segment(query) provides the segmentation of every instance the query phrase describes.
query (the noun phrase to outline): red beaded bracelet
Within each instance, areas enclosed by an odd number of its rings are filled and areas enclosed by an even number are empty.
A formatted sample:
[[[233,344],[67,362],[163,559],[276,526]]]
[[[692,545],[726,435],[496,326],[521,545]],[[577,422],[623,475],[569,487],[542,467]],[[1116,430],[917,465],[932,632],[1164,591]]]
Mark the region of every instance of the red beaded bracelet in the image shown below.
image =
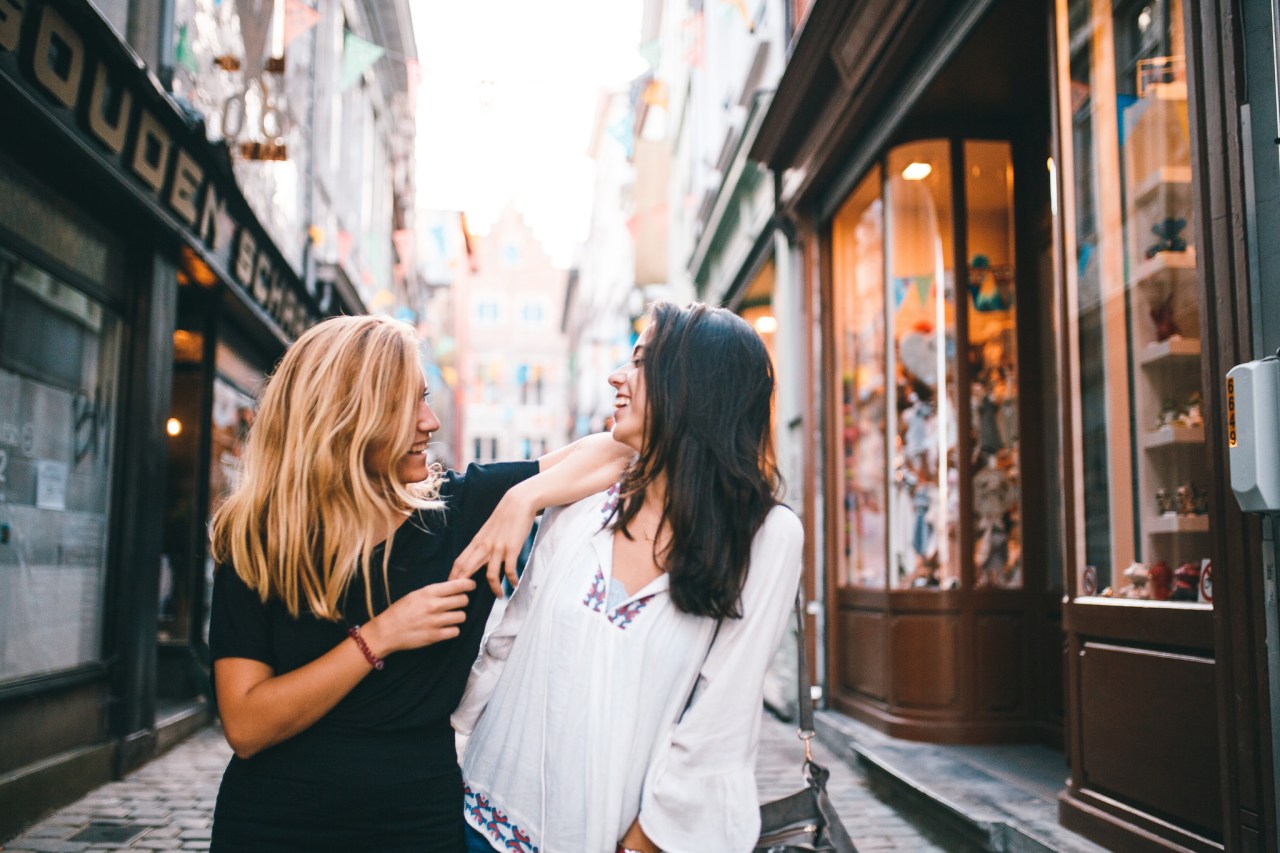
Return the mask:
[[[384,660],[377,657],[372,651],[360,633],[359,629],[360,625],[353,625],[348,630],[348,635],[352,638],[359,648],[370,665],[377,670],[382,670],[385,664]]]

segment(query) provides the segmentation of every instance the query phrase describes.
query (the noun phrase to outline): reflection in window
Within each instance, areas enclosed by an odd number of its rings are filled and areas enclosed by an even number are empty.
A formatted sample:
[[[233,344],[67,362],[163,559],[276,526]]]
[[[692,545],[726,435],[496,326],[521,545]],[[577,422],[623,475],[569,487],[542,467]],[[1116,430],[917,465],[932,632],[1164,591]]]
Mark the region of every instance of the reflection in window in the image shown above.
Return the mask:
[[[1006,142],[965,142],[964,152],[968,269],[968,318],[972,505],[974,586],[1020,587],[1022,583],[1019,448],[1018,366],[1015,291],[1012,153]]]
[[[1078,363],[1080,419],[1075,433],[1084,553],[1078,556],[1077,592],[1138,599],[1210,601],[1211,585],[1207,580],[1210,539],[1206,486],[1208,475],[1201,408],[1199,287],[1194,246],[1183,15],[1181,0],[1104,4],[1072,0],[1068,5],[1069,34],[1061,52],[1069,57],[1069,137],[1063,182],[1072,189],[1068,241],[1076,256],[1070,272]]]
[[[835,329],[840,388],[838,402],[841,494],[843,505],[840,513],[841,583],[882,589],[886,582],[887,557],[886,416],[885,305],[881,171],[877,168],[864,180],[837,215],[833,224],[833,278],[835,285]]]
[[[955,311],[954,306],[950,149],[946,141],[934,140],[902,145],[889,152],[886,194],[888,208],[889,284],[892,322],[894,399],[892,515],[896,520],[889,536],[894,587],[957,587],[959,579],[956,543],[959,496],[956,453]]]

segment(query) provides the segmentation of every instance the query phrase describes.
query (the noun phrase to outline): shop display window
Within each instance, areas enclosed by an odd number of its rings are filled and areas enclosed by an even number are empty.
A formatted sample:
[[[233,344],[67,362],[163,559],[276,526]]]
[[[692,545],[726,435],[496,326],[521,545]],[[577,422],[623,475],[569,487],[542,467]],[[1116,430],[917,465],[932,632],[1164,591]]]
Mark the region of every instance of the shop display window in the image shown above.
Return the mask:
[[[120,323],[104,306],[42,269],[0,250],[0,682],[53,672],[102,659],[103,602],[120,358]]]
[[[959,486],[956,462],[956,403],[953,221],[950,146],[946,140],[930,140],[903,145],[888,152],[886,181],[888,266],[891,301],[889,333],[892,341],[894,398],[891,435],[893,448],[890,499],[893,508],[890,541],[891,584],[895,587],[955,588],[959,583],[958,547]]]
[[[1018,364],[1015,292],[1012,148],[1006,141],[914,141],[892,148],[849,197],[832,222],[833,334],[839,382],[834,427],[838,458],[839,582],[849,587],[925,590],[956,589],[966,582],[975,587],[1018,588],[1022,587]],[[966,287],[956,291],[956,258],[963,251]],[[968,505],[969,519],[962,523],[962,506]]]
[[[1211,531],[1206,487],[1209,479],[1201,399],[1200,297],[1194,238],[1182,2],[1104,3],[1069,0],[1060,36],[1064,206],[1068,276],[1068,329],[1072,338],[1077,545],[1076,595],[1102,596],[1148,602],[1212,602]]]
[[[968,345],[972,500],[971,523],[975,585],[1006,588],[1022,586],[1017,320],[1015,296],[1015,232],[1013,218],[1013,167],[1011,146],[1005,141],[968,141],[963,144],[968,255],[967,341]]]
[[[883,589],[887,580],[887,523],[886,440],[885,273],[883,247],[883,207],[880,169],[876,169],[863,181],[833,221],[833,274],[837,282],[835,311],[838,369],[839,447],[841,584]]]

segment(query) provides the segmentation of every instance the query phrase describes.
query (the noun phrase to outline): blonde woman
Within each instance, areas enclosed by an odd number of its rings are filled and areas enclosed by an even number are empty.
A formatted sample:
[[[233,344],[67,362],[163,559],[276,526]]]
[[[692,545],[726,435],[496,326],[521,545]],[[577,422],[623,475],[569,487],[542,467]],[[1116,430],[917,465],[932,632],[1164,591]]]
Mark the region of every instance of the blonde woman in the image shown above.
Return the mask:
[[[213,851],[298,850],[456,851],[462,848],[462,788],[449,718],[460,698],[495,595],[468,578],[447,580],[455,560],[465,549],[474,566],[516,553],[535,510],[597,492],[620,474],[629,452],[606,435],[590,437],[536,461],[469,467],[465,473],[433,471],[426,461],[427,442],[441,424],[431,410],[414,330],[386,317],[333,317],[310,329],[291,346],[267,385],[248,442],[241,483],[213,519],[213,553],[220,566],[215,578],[210,633],[217,699],[227,739],[234,751],[219,790],[212,835]]]

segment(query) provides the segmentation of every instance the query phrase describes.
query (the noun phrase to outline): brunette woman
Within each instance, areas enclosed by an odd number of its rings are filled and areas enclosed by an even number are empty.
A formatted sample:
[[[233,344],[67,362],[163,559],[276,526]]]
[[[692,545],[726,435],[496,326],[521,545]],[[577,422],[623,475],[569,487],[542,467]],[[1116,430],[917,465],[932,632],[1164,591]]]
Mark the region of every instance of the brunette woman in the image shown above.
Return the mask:
[[[802,531],[796,516],[778,503],[771,428],[772,366],[761,339],[745,321],[725,309],[657,304],[628,364],[609,377],[616,392],[614,437],[639,453],[617,488],[545,514],[534,553],[499,625],[486,641],[453,723],[470,738],[463,760],[469,850],[601,853],[623,850],[699,853],[752,850],[760,830],[755,768],[764,676],[788,621],[800,572]]]
[[[210,631],[217,699],[227,739],[235,753],[223,777],[214,818],[211,848],[216,851],[457,851],[463,847],[462,792],[449,716],[458,703],[494,597],[469,579],[447,580],[451,565],[502,501],[502,513],[527,521],[535,508],[580,497],[607,484],[610,468],[620,473],[627,451],[602,435],[534,462],[472,466],[463,474],[433,470],[425,457],[431,435],[441,424],[431,410],[413,328],[387,317],[330,318],[307,331],[289,348],[267,385],[249,437],[240,483],[213,519],[213,553],[220,566],[215,579]],[[516,550],[524,532],[509,526]],[[482,559],[492,544],[472,547]]]

